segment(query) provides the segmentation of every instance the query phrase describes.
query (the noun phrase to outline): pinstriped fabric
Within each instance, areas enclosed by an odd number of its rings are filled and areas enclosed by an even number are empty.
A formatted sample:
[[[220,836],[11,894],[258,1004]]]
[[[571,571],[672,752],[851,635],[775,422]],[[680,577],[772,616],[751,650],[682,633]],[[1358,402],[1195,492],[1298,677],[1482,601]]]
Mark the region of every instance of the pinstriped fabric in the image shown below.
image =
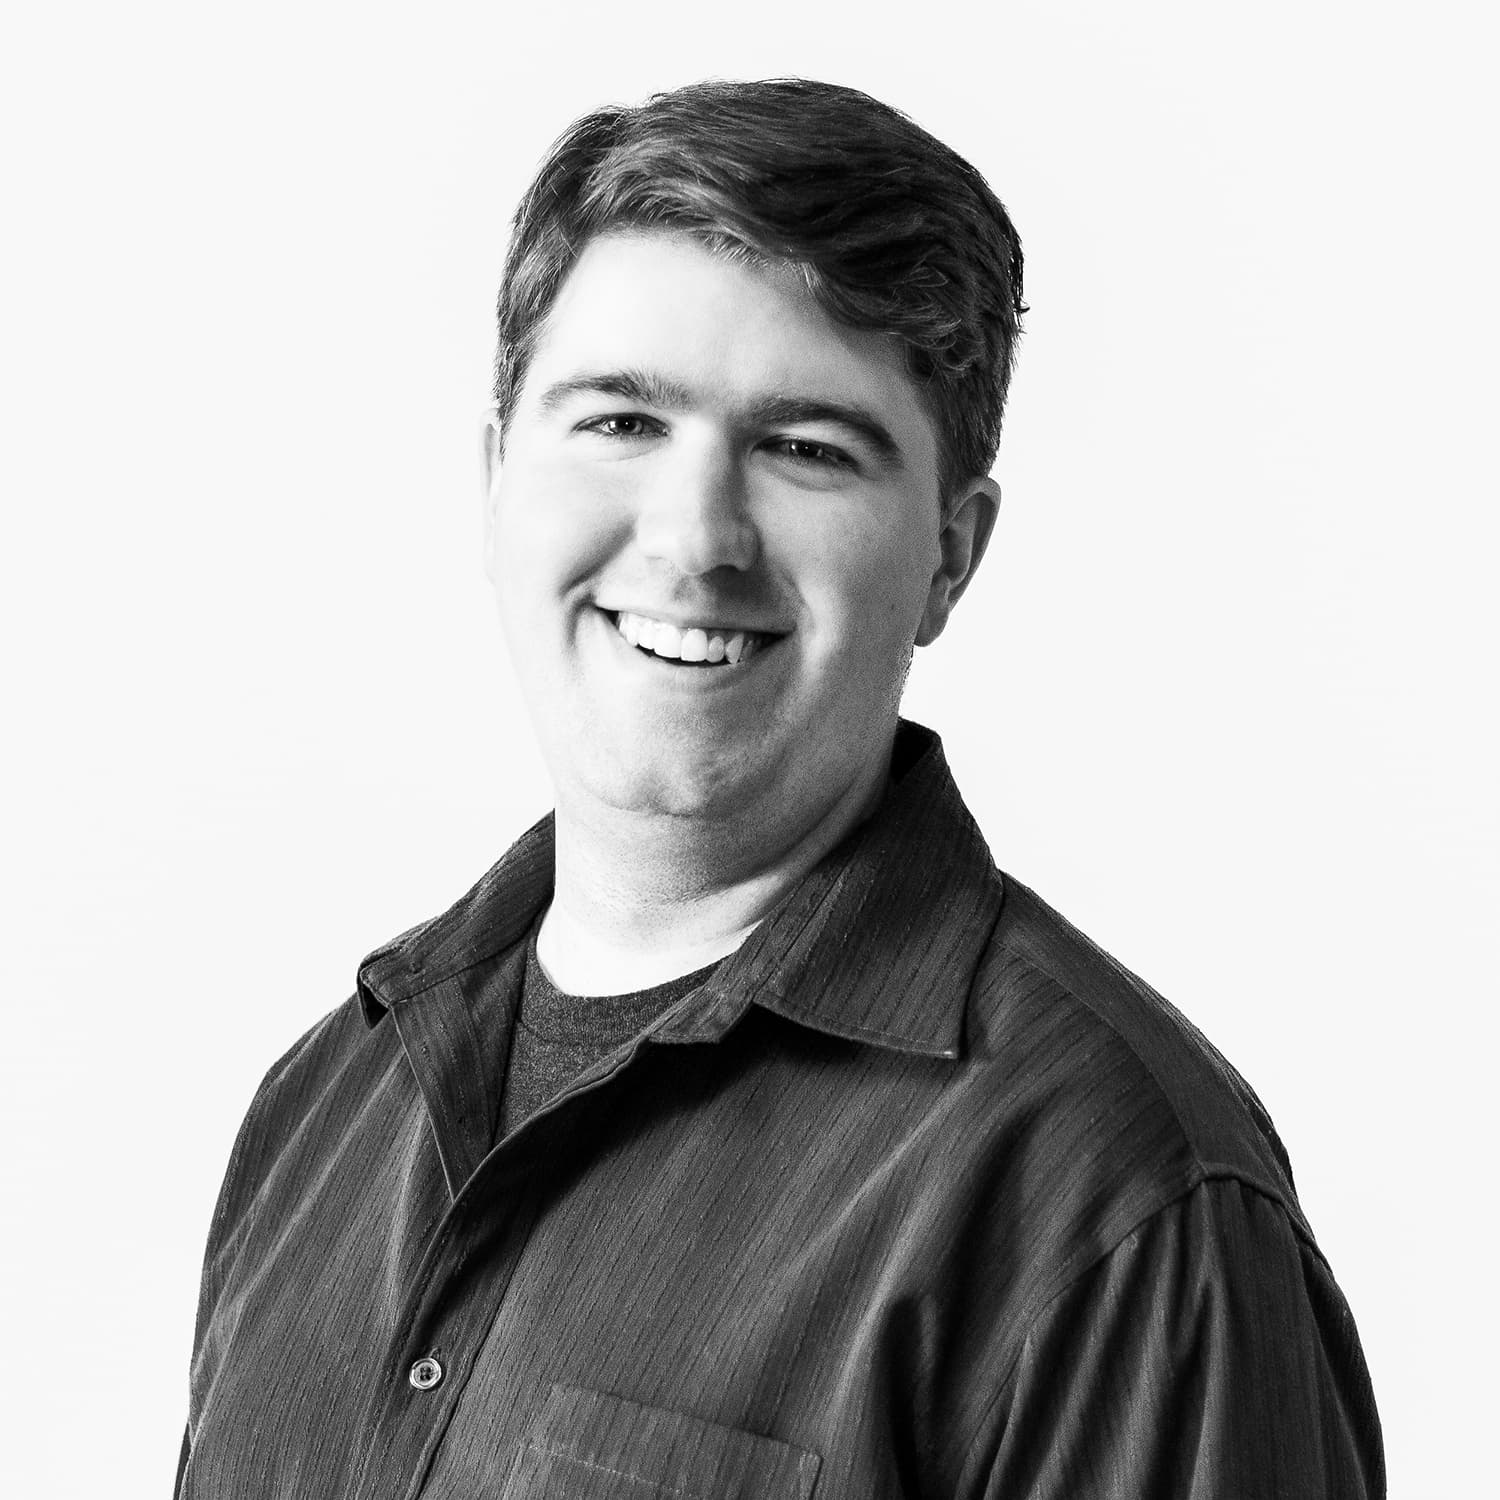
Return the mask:
[[[554,1385],[509,1474],[504,1496],[517,1500],[538,1494],[597,1493],[599,1485],[639,1495],[728,1497],[732,1500],[758,1500],[762,1496],[810,1497],[817,1479],[819,1457],[779,1442],[586,1391]]]
[[[1383,1494],[1378,1424],[1353,1322],[1297,1204],[1283,1151],[1252,1092],[1178,1013],[992,864],[928,733],[903,726],[896,788],[874,819],[809,877],[714,975],[495,1145],[493,1129],[530,921],[550,889],[550,825],[542,823],[454,909],[371,956],[354,999],[324,1020],[267,1077],[238,1140],[209,1239],[191,1388],[190,1447],[179,1492],[192,1497],[798,1497],[1363,1496]],[[408,1374],[420,1359],[436,1360],[442,1379],[419,1391]]]

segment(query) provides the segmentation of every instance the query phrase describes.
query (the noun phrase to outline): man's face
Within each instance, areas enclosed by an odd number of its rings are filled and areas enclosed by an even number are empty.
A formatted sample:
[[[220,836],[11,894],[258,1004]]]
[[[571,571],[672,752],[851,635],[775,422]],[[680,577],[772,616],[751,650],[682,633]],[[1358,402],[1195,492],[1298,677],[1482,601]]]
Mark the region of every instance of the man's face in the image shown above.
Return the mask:
[[[955,587],[940,515],[936,437],[893,340],[835,324],[788,270],[734,261],[679,233],[607,234],[590,242],[564,284],[540,337],[500,454],[493,425],[487,436],[487,558],[508,640],[562,806],[581,796],[626,811],[721,819],[763,808],[777,824],[809,826],[840,799],[880,786],[912,645],[940,631]]]

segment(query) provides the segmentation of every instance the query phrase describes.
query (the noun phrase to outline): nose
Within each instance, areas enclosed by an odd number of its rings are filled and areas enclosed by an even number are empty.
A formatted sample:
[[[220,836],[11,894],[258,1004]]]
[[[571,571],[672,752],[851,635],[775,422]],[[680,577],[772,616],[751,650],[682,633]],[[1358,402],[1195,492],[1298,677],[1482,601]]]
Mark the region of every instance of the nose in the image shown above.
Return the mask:
[[[717,445],[697,448],[683,444],[670,463],[659,468],[640,503],[635,530],[637,545],[649,556],[669,563],[685,575],[700,576],[723,566],[743,572],[755,564],[760,548],[758,533],[747,511],[744,477],[732,453]]]

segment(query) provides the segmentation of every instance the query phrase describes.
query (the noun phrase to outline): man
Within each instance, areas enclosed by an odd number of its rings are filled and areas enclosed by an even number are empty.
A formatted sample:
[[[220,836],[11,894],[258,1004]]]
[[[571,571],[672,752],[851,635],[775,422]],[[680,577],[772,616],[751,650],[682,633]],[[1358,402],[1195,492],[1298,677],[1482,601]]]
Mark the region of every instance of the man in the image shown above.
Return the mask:
[[[1296,1202],[1282,1146],[1252,1092],[1182,1017],[994,865],[948,774],[936,735],[897,719],[912,648],[935,640],[983,556],[999,501],[990,470],[1021,311],[1021,249],[1006,213],[973,168],[894,111],[845,88],[778,82],[704,85],[584,119],[558,144],[520,208],[500,301],[496,401],[485,430],[487,564],[557,804],[458,905],[367,958],[355,994],[270,1070],[237,1141],[208,1244],[179,1494],[196,1497],[463,1496],[1365,1496],[1384,1490],[1378,1426],[1355,1328]]]

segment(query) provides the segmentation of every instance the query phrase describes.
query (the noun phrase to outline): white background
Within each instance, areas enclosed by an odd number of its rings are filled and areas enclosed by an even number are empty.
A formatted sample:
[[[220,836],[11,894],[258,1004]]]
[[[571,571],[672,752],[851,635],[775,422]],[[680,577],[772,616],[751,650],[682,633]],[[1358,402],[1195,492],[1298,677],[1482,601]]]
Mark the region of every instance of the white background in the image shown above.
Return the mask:
[[[1333,3],[852,6],[356,5],[317,0],[229,7],[151,4],[34,7],[1,48],[3,401],[4,860],[3,1229],[5,1493],[31,1497],[167,1494],[181,1430],[201,1246],[233,1133],[264,1068],[349,989],[363,952],[455,898],[549,802],[503,658],[480,563],[475,423],[487,391],[492,303],[509,211],[549,141],[580,111],[709,75],[805,74],[855,84],[901,106],[985,171],[1021,227],[1032,308],[998,473],[1007,496],[989,561],[946,638],[917,662],[907,712],[936,726],[1000,861],[1183,1007],[1255,1083],[1290,1146],[1305,1206],[1359,1321],[1386,1427],[1393,1495],[1474,1494],[1491,1482],[1494,910],[1500,890],[1496,796],[1495,214],[1487,46],[1455,7]]]

